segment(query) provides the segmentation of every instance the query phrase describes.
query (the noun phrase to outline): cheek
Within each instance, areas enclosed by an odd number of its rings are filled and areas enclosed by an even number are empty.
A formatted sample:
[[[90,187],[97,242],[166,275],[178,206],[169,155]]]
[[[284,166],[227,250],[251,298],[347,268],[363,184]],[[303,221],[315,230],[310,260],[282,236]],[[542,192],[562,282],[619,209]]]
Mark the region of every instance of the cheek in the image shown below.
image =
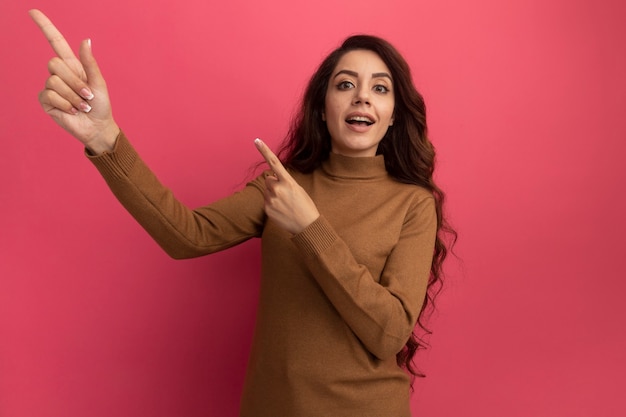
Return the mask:
[[[334,111],[334,102],[332,96],[332,92],[327,90],[324,102],[324,115],[326,119],[327,120],[331,119],[331,117]]]
[[[392,124],[393,123],[394,113],[395,107],[393,103],[392,104],[387,106],[384,111],[385,117],[389,122],[389,124]]]
[[[324,110],[325,120],[326,121],[330,123],[335,123],[338,118],[340,114],[340,112],[337,105],[331,102],[327,102]]]

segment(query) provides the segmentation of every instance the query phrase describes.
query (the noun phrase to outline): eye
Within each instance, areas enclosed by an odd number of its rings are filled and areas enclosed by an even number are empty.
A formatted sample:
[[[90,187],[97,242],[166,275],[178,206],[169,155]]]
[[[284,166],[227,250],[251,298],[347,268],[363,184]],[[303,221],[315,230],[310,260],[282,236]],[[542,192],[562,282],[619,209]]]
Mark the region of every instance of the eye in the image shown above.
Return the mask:
[[[389,90],[386,86],[382,85],[379,84],[379,85],[374,86],[374,91],[378,93],[385,94],[389,92]]]
[[[336,85],[339,90],[347,90],[355,87],[353,83],[349,81],[343,81]]]

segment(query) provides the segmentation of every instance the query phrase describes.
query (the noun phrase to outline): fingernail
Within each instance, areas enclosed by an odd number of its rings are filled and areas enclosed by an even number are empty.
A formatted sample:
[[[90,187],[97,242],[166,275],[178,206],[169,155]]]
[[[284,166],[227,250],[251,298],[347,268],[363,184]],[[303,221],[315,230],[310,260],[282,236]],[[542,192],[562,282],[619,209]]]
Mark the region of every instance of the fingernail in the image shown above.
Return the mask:
[[[256,138],[254,141],[255,144],[258,145],[262,144],[263,142],[260,140],[262,139]]]
[[[86,113],[88,113],[91,111],[92,107],[87,104],[88,103],[82,102],[79,104],[80,110],[81,110]]]
[[[92,92],[87,88],[83,88],[80,92],[82,97],[87,100],[90,100],[94,98],[94,96]]]

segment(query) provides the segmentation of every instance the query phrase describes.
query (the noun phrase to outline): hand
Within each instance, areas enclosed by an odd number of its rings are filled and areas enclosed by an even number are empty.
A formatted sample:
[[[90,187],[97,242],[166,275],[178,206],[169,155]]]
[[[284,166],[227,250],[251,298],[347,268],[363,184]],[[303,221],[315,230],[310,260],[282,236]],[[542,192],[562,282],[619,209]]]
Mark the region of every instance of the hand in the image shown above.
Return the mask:
[[[296,234],[302,231],[319,217],[319,213],[314,203],[306,192],[293,178],[286,170],[278,158],[260,139],[256,139],[255,142],[256,147],[263,156],[273,173],[265,178],[266,185],[265,198],[265,209],[267,216],[282,228],[291,233]]]
[[[80,60],[75,55],[63,36],[46,16],[38,10],[30,10],[29,15],[40,28],[52,47],[57,56],[51,59],[48,64],[50,75],[46,82],[45,89],[39,93],[39,100],[44,110],[62,127],[75,137],[95,154],[113,149],[119,129],[113,118],[106,84],[92,53],[90,40],[85,40],[81,43],[79,53]]]

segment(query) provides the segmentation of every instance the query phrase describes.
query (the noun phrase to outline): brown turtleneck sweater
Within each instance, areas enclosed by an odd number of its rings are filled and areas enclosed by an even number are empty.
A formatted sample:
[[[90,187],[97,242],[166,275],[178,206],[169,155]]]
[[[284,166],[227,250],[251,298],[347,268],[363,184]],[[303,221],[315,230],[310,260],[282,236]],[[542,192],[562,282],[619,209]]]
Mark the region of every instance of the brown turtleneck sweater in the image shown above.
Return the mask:
[[[177,201],[170,190],[164,187],[139,157],[124,135],[120,134],[113,152],[90,158],[119,200],[171,257],[190,258],[222,250],[254,237],[262,237],[262,280],[255,333],[241,405],[241,417],[321,416],[398,417],[409,416],[409,376],[397,366],[395,356],[404,346],[414,327],[424,299],[431,264],[436,231],[435,205],[432,195],[422,188],[397,182],[387,174],[382,156],[367,158],[352,158],[334,154],[311,174],[291,173],[316,204],[321,216],[302,232],[294,236],[269,221],[264,212],[264,179],[258,177],[237,193],[194,211]]]

